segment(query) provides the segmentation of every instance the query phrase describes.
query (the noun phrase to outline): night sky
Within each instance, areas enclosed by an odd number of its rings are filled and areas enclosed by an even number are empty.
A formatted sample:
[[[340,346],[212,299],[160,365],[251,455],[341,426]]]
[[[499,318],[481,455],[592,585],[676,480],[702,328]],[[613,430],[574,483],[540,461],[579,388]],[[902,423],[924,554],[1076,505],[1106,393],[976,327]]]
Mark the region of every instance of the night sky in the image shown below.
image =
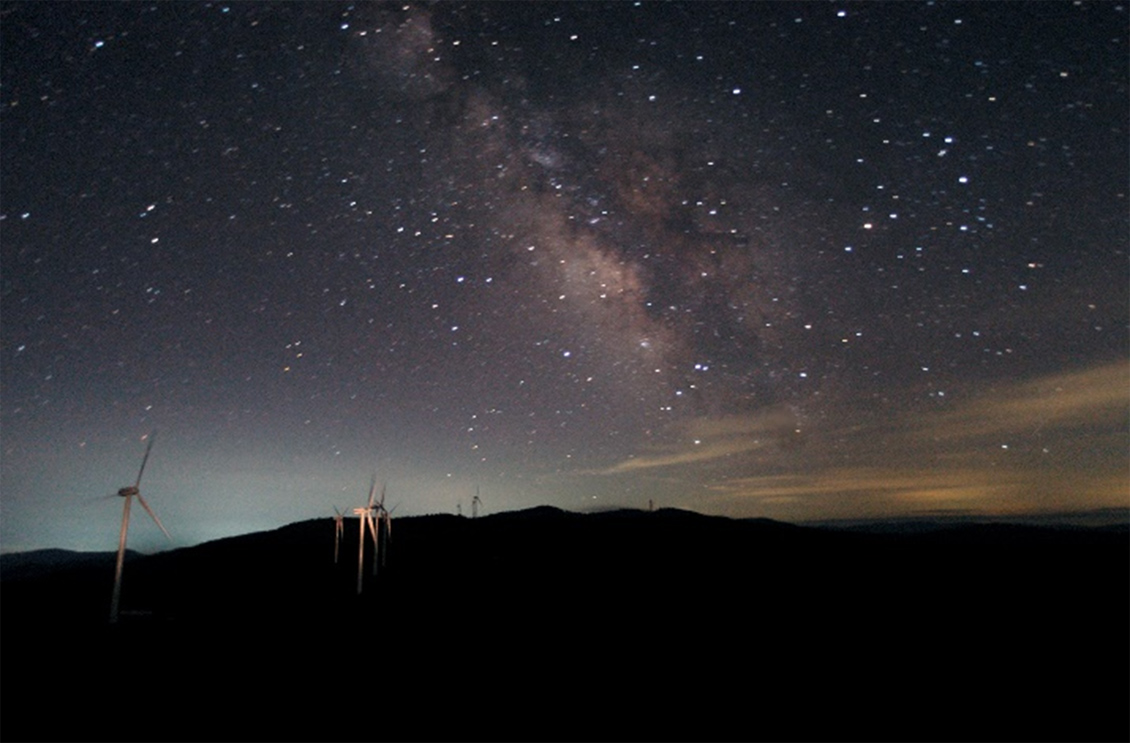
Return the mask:
[[[953,515],[1022,517],[1129,506],[1128,7],[1124,2],[927,3],[19,3],[0,4],[0,323],[0,547],[114,549],[122,501],[105,496],[134,481],[150,431],[158,431],[141,490],[174,538],[172,544],[135,508],[129,546],[148,551],[283,525],[362,504],[374,471],[400,515],[469,511],[477,487],[486,513],[547,504],[574,510],[655,506],[789,521]]]

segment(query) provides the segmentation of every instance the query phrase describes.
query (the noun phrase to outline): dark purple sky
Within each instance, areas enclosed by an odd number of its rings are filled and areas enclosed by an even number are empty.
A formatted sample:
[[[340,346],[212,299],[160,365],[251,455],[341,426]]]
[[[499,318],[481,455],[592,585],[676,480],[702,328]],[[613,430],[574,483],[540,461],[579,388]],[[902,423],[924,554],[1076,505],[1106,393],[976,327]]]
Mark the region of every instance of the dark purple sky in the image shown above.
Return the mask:
[[[133,481],[150,430],[160,431],[141,489],[179,544],[277,526],[361,503],[374,470],[403,514],[466,511],[478,486],[487,512],[548,503],[570,509],[658,505],[791,521],[942,514],[1010,516],[1128,506],[1128,10],[1125,3],[348,3],[21,3],[0,4],[1,548],[114,548],[121,501],[100,498]],[[130,546],[161,548],[157,527],[135,520]]]

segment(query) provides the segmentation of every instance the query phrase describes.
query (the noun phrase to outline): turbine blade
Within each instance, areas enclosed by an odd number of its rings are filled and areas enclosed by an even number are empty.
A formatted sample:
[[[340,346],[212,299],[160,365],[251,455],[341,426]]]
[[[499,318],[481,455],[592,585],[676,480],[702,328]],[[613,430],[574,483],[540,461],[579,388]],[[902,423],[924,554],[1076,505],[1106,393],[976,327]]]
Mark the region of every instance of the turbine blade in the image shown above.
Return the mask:
[[[386,494],[387,484],[386,482],[382,482],[382,487],[380,499],[379,503],[383,510]]]
[[[135,488],[139,487],[142,476],[154,442],[156,432],[154,431],[149,436],[147,446],[135,484]]]
[[[376,484],[376,477],[374,473],[371,479],[371,485],[369,493],[368,503],[368,507],[371,509],[373,506],[375,494]]]
[[[140,503],[161,530],[171,542],[171,536],[162,524],[157,516],[144,499],[139,492],[137,496]]]

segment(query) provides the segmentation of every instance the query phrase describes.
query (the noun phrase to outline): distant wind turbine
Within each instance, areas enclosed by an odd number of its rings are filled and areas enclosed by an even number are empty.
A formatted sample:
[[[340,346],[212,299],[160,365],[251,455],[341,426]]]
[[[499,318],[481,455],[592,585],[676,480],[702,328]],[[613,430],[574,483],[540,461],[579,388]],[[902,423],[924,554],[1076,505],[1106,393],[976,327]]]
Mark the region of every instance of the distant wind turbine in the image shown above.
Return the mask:
[[[379,533],[380,521],[380,512],[383,506],[386,485],[382,483],[382,487],[380,499],[374,503],[371,498],[367,519],[371,538],[374,544],[374,551],[371,563],[371,574],[375,577],[378,573],[380,546],[380,537]],[[374,488],[375,486],[375,474],[374,476]]]
[[[344,522],[345,514],[339,510],[334,505],[335,538],[334,559],[334,563],[338,565],[339,557],[340,543],[344,536]]]
[[[387,483],[382,483],[380,498],[371,508],[370,523],[374,545],[374,555],[372,565],[372,573],[375,577],[378,572],[378,567],[384,567],[387,553],[387,540],[390,533],[390,514],[384,505],[387,492]]]
[[[353,513],[359,517],[359,548],[357,582],[357,594],[361,595],[363,584],[364,546],[366,527],[367,525],[376,546],[376,533],[373,518],[376,479],[375,474],[372,479],[367,506],[354,508]]]
[[[136,496],[142,506],[170,541],[171,537],[154,512],[145,501],[139,490],[140,482],[154,442],[155,433],[148,436],[148,442],[138,475],[134,485],[120,488],[117,494],[125,499],[124,503],[114,581],[109,619],[110,623],[116,623],[118,619],[122,577],[132,497]]]
[[[483,503],[482,502],[479,496],[479,487],[480,486],[476,485],[476,494],[472,500],[472,518],[477,518],[479,506]]]
[[[391,510],[385,508],[385,490],[383,486],[381,497],[376,507],[377,513],[376,518],[377,532],[377,554],[375,558],[379,557],[380,566],[382,570],[386,567],[388,550],[391,539],[391,513],[396,510],[395,504]]]

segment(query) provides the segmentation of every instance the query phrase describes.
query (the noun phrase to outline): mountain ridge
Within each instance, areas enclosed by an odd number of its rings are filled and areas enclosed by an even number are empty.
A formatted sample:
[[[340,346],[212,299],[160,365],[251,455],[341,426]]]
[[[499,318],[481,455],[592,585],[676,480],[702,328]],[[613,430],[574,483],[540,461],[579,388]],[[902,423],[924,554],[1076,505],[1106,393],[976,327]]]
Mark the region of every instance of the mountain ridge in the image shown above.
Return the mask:
[[[103,563],[14,581],[3,571],[4,736],[13,739],[151,740],[155,732],[144,721],[106,717],[124,685],[142,706],[181,725],[169,739],[360,740],[375,734],[363,715],[327,723],[324,710],[340,708],[346,687],[374,682],[384,738],[498,740],[610,738],[629,740],[755,739],[1126,739],[1130,602],[1126,532],[972,526],[926,533],[876,534],[707,516],[671,509],[583,514],[540,508],[471,518],[440,514],[394,519],[387,564],[372,576],[372,542],[365,542],[362,593],[357,594],[358,521],[349,519],[335,564],[333,518],[314,519],[131,559],[124,572],[122,623],[106,625],[112,570],[111,553],[97,553]],[[70,715],[35,715],[38,690],[56,688],[64,678],[92,680],[69,701]],[[152,684],[132,684],[133,669],[151,669]],[[214,711],[207,717],[181,714],[185,704]],[[1041,709],[1041,715],[1019,718],[1008,710]],[[208,721],[223,713],[222,730]]]

